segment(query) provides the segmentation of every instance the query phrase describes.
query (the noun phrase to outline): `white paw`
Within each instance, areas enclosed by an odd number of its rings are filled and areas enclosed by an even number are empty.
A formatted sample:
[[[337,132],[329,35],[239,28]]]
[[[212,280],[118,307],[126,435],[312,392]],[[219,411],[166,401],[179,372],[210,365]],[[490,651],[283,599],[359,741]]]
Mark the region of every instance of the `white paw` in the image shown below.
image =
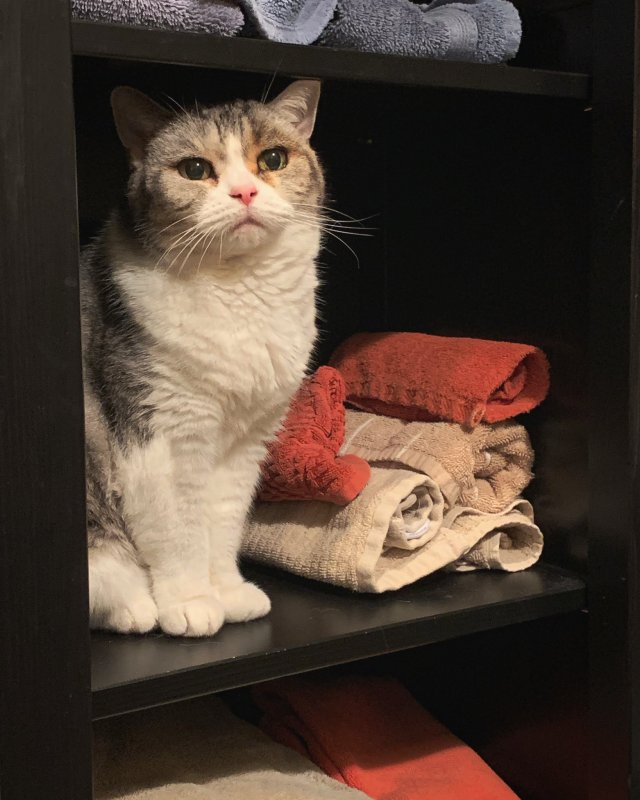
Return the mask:
[[[225,620],[225,614],[224,609],[219,600],[212,596],[203,595],[169,605],[160,607],[159,612],[159,623],[162,630],[169,635],[176,636],[201,637],[214,635],[222,626]]]
[[[153,599],[147,595],[143,595],[123,605],[112,608],[106,615],[100,627],[124,634],[139,634],[146,633],[156,627],[158,619],[158,609]]]
[[[270,598],[262,590],[252,583],[245,582],[232,588],[223,588],[219,590],[224,610],[226,622],[243,622],[262,617],[269,613],[271,606]]]

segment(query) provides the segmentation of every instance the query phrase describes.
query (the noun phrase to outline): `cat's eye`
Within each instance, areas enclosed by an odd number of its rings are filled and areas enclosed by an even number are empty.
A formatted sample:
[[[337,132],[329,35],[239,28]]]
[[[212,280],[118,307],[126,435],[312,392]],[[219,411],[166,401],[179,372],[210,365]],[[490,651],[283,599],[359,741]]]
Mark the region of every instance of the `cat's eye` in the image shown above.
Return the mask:
[[[213,172],[213,168],[210,162],[202,158],[195,157],[182,160],[178,165],[177,168],[181,176],[189,180],[195,181],[204,180],[210,177]]]
[[[259,155],[257,163],[259,168],[264,171],[275,171],[280,170],[286,167],[288,163],[288,156],[287,151],[283,148],[272,148],[264,151]]]

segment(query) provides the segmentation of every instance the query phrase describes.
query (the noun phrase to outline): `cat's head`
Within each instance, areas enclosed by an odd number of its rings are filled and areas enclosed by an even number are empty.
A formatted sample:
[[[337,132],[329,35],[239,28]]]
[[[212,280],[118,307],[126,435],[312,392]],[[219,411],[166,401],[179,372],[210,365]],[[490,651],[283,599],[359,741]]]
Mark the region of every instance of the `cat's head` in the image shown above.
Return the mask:
[[[306,230],[311,241],[318,241],[319,208],[323,197],[324,183],[321,168],[309,141],[313,129],[320,90],[318,81],[296,81],[270,103],[244,101],[180,112],[166,110],[135,89],[120,86],[112,94],[112,104],[117,131],[129,154],[132,171],[127,195],[135,226],[146,247],[162,258],[166,268],[180,267],[195,260],[235,257],[261,248],[295,228],[304,236]]]

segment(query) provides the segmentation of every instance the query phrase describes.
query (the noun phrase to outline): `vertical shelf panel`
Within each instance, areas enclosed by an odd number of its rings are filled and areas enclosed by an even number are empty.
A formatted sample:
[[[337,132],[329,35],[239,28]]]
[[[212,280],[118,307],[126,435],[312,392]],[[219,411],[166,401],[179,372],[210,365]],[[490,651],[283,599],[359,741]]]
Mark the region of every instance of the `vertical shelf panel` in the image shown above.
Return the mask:
[[[634,189],[634,143],[634,96],[637,90],[635,43],[636,5],[632,0],[595,0],[594,9],[595,42],[593,96],[593,248],[590,360],[591,372],[590,480],[589,583],[590,631],[590,797],[617,800],[640,797],[640,743],[638,737],[640,676],[638,659],[640,643],[639,612],[637,605],[638,566],[637,543],[640,532],[640,504],[637,454],[640,434],[638,368],[640,338],[637,331],[637,239],[638,209]]]
[[[0,5],[0,138],[3,162],[0,172],[0,268],[3,272],[0,299],[0,608],[0,789],[2,800],[39,800],[48,797],[70,800],[88,800],[92,797],[89,656],[84,479],[84,462],[74,133],[68,0],[42,0],[38,3],[4,0]]]

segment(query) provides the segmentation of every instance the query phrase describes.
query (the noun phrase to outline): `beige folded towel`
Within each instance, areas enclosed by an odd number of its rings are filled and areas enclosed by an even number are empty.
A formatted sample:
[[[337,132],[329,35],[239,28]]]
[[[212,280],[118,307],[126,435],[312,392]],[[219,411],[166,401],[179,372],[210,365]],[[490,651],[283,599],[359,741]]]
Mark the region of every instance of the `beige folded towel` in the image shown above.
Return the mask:
[[[275,743],[256,728],[235,717],[218,698],[207,698],[99,722],[94,725],[94,779],[96,800],[120,798],[130,800],[366,800],[366,795],[328,777],[309,761],[290,749]]]
[[[346,427],[345,440],[341,452],[355,454],[374,464],[378,462],[393,462],[428,475],[438,484],[449,506],[459,505],[490,513],[500,512],[516,499],[532,478],[533,451],[526,429],[517,423],[507,421],[491,425],[481,424],[471,431],[455,423],[437,422],[433,423],[413,422],[348,409],[346,413]]]
[[[465,555],[450,567],[455,571],[469,571],[479,569],[497,569],[510,572],[524,570],[537,562],[541,555],[543,547],[543,535],[534,521],[533,509],[530,503],[523,499],[518,499],[500,514],[486,514],[470,508],[454,507],[445,517],[444,526],[466,531],[469,538],[479,540]]]
[[[243,538],[242,553],[250,558],[300,575],[362,592],[382,592],[399,588],[458,561],[492,530],[498,530],[503,521],[499,514],[487,517],[472,509],[462,509],[460,514],[450,516],[450,525],[435,521],[436,532],[424,538],[419,546],[409,549],[405,538],[392,531],[394,525],[402,526],[402,509],[405,499],[416,494],[416,490],[427,486],[435,508],[441,509],[441,502],[428,476],[395,465],[373,466],[371,479],[360,495],[345,508],[313,501],[258,503],[249,518]],[[525,516],[517,520],[523,529]]]

